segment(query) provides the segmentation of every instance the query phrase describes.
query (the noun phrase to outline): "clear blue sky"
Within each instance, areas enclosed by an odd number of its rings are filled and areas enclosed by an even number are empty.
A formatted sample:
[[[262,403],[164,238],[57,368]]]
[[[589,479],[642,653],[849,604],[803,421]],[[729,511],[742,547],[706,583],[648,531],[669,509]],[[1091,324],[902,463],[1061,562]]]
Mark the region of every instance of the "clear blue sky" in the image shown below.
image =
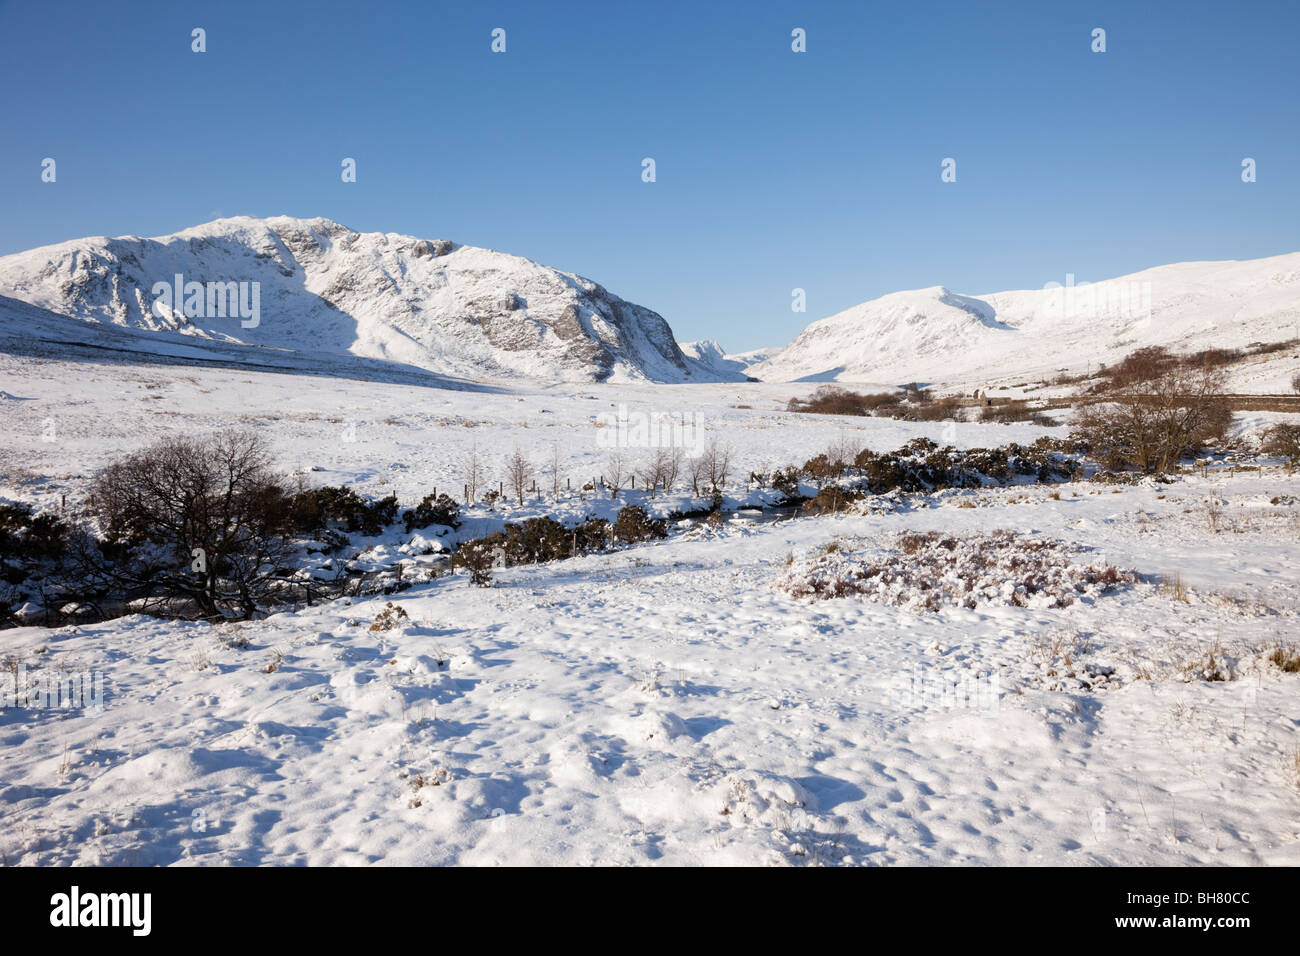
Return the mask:
[[[587,276],[667,317],[680,340],[712,336],[731,351],[784,343],[809,321],[887,292],[940,284],[968,293],[1039,287],[1068,273],[1095,280],[1170,261],[1257,257],[1300,250],[1300,2],[850,2],[804,3],[654,2],[32,3],[9,0],[0,14],[0,254],[86,235],[161,235],[226,214],[327,216],[358,230],[400,232],[491,247]],[[340,182],[341,158],[357,159],[358,182]],[[792,28],[806,28],[808,53],[790,52]],[[1241,183],[1241,159],[1257,159],[1258,182]],[[490,52],[492,28],[507,29],[507,53]],[[1107,53],[1090,52],[1092,28],[1107,29]],[[940,182],[942,158],[957,159],[957,183]],[[793,287],[807,290],[808,313],[791,313]],[[191,53],[190,30],[207,30],[207,53]],[[40,182],[40,162],[57,159],[57,183]],[[657,183],[641,182],[641,160],[657,162]]]

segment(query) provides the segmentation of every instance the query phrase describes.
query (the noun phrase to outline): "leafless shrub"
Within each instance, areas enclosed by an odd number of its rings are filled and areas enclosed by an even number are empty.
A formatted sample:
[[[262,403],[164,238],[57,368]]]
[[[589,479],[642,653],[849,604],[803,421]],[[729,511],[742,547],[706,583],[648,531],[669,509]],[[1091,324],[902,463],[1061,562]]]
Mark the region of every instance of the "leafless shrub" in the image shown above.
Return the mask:
[[[516,447],[506,462],[507,481],[521,506],[523,503],[525,491],[534,474],[534,467],[525,455]]]
[[[289,500],[284,490],[286,481],[273,470],[266,442],[254,432],[235,430],[200,439],[169,438],[100,470],[93,480],[88,505],[107,539],[107,547],[89,560],[84,572],[108,579],[129,596],[162,595],[190,600],[209,616],[231,608],[250,616],[277,585],[277,569],[289,558]]]
[[[1285,459],[1292,470],[1300,463],[1300,425],[1289,423],[1280,423],[1272,426],[1265,432],[1261,448],[1264,453]]]
[[[1293,646],[1283,646],[1279,645],[1268,654],[1267,659],[1285,673],[1300,673],[1300,651]]]
[[[206,647],[199,646],[190,652],[189,661],[191,669],[196,672],[202,672],[211,667],[211,662]]]
[[[560,474],[561,466],[561,462],[558,442],[554,442],[552,448],[552,452],[550,460],[550,471],[552,478],[552,488],[553,498],[558,500],[560,496],[560,486],[561,478]]]
[[[668,448],[661,449],[657,457],[657,469],[665,494],[671,493],[676,482],[681,469],[684,452],[680,446],[673,446]]]
[[[612,498],[617,498],[618,493],[629,472],[627,460],[621,451],[614,451],[608,458],[606,468],[606,484],[610,491]]]
[[[731,463],[731,451],[729,447],[719,443],[716,437],[711,437],[708,443],[699,457],[702,468],[701,476],[708,484],[710,491],[715,494],[720,493],[725,487]]]
[[[1088,445],[1094,454],[1109,468],[1132,467],[1144,472],[1172,471],[1183,456],[1208,443],[1222,440],[1232,415],[1223,393],[1226,379],[1222,366],[1178,361],[1162,349],[1144,349],[1134,353],[1112,372],[1108,383],[1096,400],[1079,413],[1075,437]]]
[[[1219,501],[1213,498],[1207,498],[1204,503],[1203,508],[1206,518],[1208,527],[1211,533],[1217,534],[1221,530],[1224,516],[1224,513]]]
[[[460,460],[459,467],[463,481],[466,487],[466,502],[470,504],[478,501],[479,489],[484,481],[484,466],[475,440],[471,444],[469,449],[463,453]]]
[[[853,464],[858,453],[861,449],[861,444],[842,432],[831,444],[827,450],[826,456],[838,469],[841,473]]]
[[[681,447],[657,447],[650,451],[639,469],[639,475],[645,488],[653,497],[657,488],[662,487],[665,494],[670,493],[680,470],[683,453]]]
[[[1172,577],[1166,576],[1161,578],[1161,591],[1173,600],[1183,603],[1190,603],[1190,597],[1189,590],[1183,581],[1178,571]]]
[[[384,608],[377,614],[374,622],[368,629],[373,632],[389,630],[397,626],[400,621],[407,620],[409,616],[405,609],[388,601]]]

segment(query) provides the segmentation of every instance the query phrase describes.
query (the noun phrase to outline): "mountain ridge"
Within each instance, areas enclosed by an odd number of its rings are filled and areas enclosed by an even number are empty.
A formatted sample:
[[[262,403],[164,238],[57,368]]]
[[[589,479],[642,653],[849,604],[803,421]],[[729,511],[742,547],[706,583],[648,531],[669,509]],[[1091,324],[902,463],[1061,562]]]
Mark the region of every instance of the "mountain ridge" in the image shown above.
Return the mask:
[[[1175,263],[1093,283],[1067,281],[1041,288],[963,296],[943,286],[889,293],[810,323],[787,345],[746,371],[765,381],[904,383],[910,381],[979,381],[1008,375],[1067,370],[1116,361],[1133,349],[1149,345],[1189,348],[1230,347],[1254,342],[1300,338],[1300,251],[1261,259]]]
[[[711,372],[682,353],[666,320],[652,310],[621,299],[590,279],[547,267],[522,257],[444,240],[385,233],[358,233],[328,218],[238,217],[215,220],[160,237],[86,237],[0,257],[0,294],[82,321],[120,326],[146,332],[171,332],[206,340],[398,362],[447,376],[585,381],[709,381]],[[261,317],[251,326],[228,314],[192,315],[176,301],[159,302],[154,290],[179,274],[186,283],[257,283]]]

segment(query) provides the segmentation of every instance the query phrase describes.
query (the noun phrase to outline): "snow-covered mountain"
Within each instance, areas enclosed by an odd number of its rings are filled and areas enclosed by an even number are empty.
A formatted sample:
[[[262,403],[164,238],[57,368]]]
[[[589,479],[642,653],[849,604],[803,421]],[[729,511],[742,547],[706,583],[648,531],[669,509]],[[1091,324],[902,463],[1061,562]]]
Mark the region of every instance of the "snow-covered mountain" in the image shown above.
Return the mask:
[[[1058,287],[972,296],[960,295],[940,287],[890,294],[809,324],[787,347],[749,368],[747,373],[764,381],[969,382],[1016,376],[1046,375],[1114,362],[1133,349],[1155,344],[1179,348],[1228,347],[1300,337],[1300,252],[1257,260],[1177,263],[1087,285],[1062,275]]]
[[[0,293],[77,320],[152,333],[177,333],[207,342],[376,359],[450,376],[582,381],[709,381],[717,377],[682,354],[666,321],[657,313],[619,298],[592,281],[507,254],[441,240],[382,233],[358,233],[327,219],[237,217],[219,220],[163,237],[85,238],[0,258]],[[157,283],[175,283],[203,283],[204,295],[195,298],[155,294]],[[209,284],[223,284],[212,297]]]
[[[716,376],[718,380],[739,382],[753,380],[747,371],[750,367],[770,357],[778,349],[758,349],[743,353],[726,353],[716,340],[701,340],[690,342],[680,343],[681,351],[693,362],[703,366],[706,373]]]

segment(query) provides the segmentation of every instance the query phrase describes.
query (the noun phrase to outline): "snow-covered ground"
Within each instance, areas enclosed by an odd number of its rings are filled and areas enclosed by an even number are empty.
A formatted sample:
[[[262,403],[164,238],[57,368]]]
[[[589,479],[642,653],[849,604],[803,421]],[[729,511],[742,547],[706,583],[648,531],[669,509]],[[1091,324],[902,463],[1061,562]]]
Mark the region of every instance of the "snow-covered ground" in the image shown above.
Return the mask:
[[[491,485],[505,478],[505,461],[517,446],[539,467],[538,485],[550,488],[550,464],[558,445],[564,475],[575,489],[606,472],[612,454],[620,451],[630,468],[648,456],[648,448],[618,447],[618,421],[625,418],[629,437],[640,416],[661,416],[699,428],[704,441],[713,434],[733,448],[736,474],[801,464],[842,436],[878,451],[891,450],[920,435],[960,447],[1030,441],[1042,434],[1065,434],[1066,430],[1020,425],[918,423],[795,414],[784,410],[791,395],[807,396],[809,385],[716,384],[683,386],[623,385],[488,386],[455,390],[326,377],[233,370],[71,362],[0,354],[0,410],[5,422],[0,461],[60,480],[48,484],[47,493],[79,493],[82,478],[123,452],[169,436],[198,434],[235,426],[250,426],[266,434],[285,468],[311,470],[314,484],[351,484],[371,494],[397,494],[404,504],[413,504],[435,487],[459,498],[464,483],[460,457],[477,447]]]
[[[345,599],[241,624],[177,623],[136,616],[89,626],[0,631],[5,678],[102,673],[103,711],[7,707],[0,717],[0,861],[28,864],[402,863],[935,864],[939,863],[1300,864],[1300,677],[1266,660],[1276,646],[1295,648],[1300,596],[1300,480],[1274,468],[1182,478],[1170,484],[1029,486],[872,501],[862,513],[762,523],[737,518],[610,554],[497,571],[489,589],[452,573],[388,597]],[[516,445],[536,460],[543,489],[554,452],[575,489],[609,465],[608,419],[621,411],[695,417],[736,451],[735,474],[800,463],[843,437],[882,451],[921,435],[965,447],[1024,442],[1065,429],[790,415],[784,401],[809,385],[571,386],[454,390],[242,370],[70,362],[0,355],[2,497],[75,504],[95,467],[161,437],[246,424],[265,432],[282,463],[323,484],[349,483],[412,505],[435,486],[460,498],[459,457],[476,445],[491,461],[491,481]],[[1071,545],[1081,560],[1137,571],[1143,579],[1054,608],[992,601],[931,611],[856,597],[809,601],[782,586],[831,544],[838,554],[890,556],[904,531],[984,532],[1002,528]],[[580,514],[598,503],[575,492],[507,512]],[[394,627],[371,630],[391,601]]]

